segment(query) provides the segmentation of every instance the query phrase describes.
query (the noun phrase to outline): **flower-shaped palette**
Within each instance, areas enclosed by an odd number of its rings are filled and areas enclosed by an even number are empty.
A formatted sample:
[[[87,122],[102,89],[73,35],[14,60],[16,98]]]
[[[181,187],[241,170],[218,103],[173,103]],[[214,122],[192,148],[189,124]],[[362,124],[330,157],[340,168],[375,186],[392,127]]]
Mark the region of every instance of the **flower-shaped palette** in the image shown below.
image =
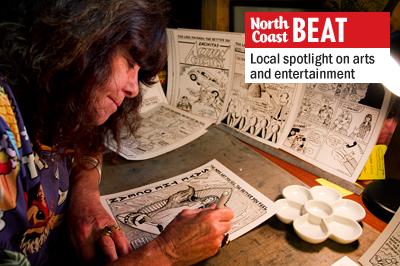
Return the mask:
[[[361,236],[362,232],[362,228],[359,223],[366,215],[364,208],[356,202],[351,200],[341,198],[340,193],[331,188],[323,186],[315,186],[309,189],[300,185],[291,185],[284,188],[282,192],[284,198],[276,201],[275,203],[277,210],[276,216],[282,222],[288,224],[292,223],[295,231],[299,237],[308,242],[315,244],[320,243],[329,238],[339,243],[344,244],[353,242]]]

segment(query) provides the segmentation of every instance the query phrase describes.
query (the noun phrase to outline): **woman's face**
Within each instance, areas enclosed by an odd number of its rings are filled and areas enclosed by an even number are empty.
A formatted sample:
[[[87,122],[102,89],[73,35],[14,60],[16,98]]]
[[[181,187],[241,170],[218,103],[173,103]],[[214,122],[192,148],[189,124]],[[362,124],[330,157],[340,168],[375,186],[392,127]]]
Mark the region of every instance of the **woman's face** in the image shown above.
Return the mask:
[[[140,67],[134,63],[127,51],[118,48],[112,59],[111,66],[111,75],[107,82],[95,92],[94,100],[95,122],[98,125],[105,123],[108,118],[113,114],[122,103],[125,97],[129,97],[132,98],[137,96],[139,92],[138,75]]]

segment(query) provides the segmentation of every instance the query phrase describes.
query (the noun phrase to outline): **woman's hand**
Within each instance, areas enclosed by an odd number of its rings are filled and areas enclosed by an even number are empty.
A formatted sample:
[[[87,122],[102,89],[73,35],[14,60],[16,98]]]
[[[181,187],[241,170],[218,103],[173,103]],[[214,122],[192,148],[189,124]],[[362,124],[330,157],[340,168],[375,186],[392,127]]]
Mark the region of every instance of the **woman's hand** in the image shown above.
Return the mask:
[[[196,263],[216,254],[220,248],[225,235],[231,228],[231,220],[233,216],[232,210],[228,208],[215,209],[215,206],[211,208],[192,210],[188,209],[184,210],[179,214],[173,220],[158,237],[144,246],[119,259],[112,264],[113,266],[132,265],[157,265],[161,266],[178,265],[191,265]]]
[[[233,216],[232,210],[228,208],[224,208],[218,209],[210,208],[208,209],[188,210],[183,210],[166,228],[156,240],[161,248],[164,254],[169,258],[173,265],[190,265],[205,259],[216,254],[221,246],[222,241],[225,235],[231,228],[231,220]]]
[[[107,226],[115,225],[115,222],[100,203],[100,197],[98,189],[97,178],[91,178],[91,170],[82,170],[79,178],[75,178],[75,182],[70,190],[71,195],[68,213],[68,222],[71,239],[78,254],[85,264],[96,264],[100,260],[105,260],[102,262],[111,262],[129,253],[130,249],[129,243],[122,230],[114,230],[109,234],[102,234],[103,229]]]

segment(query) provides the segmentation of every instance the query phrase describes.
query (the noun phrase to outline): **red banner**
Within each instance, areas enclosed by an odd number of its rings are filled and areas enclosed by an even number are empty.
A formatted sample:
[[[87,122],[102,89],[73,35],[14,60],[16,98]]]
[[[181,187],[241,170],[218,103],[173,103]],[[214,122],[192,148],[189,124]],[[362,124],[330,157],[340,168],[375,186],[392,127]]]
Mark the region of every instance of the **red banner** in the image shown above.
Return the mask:
[[[390,48],[390,16],[389,12],[245,12],[245,47],[248,48]]]

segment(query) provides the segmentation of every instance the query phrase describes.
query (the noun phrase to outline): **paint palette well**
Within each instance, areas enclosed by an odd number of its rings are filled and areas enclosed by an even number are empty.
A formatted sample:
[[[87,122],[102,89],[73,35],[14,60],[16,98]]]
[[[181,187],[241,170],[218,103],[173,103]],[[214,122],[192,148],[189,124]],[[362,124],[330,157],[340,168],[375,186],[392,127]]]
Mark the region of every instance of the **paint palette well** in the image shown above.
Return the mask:
[[[358,222],[362,221],[366,214],[364,208],[356,202],[346,199],[342,199],[339,193],[334,189],[322,186],[315,186],[310,189],[299,185],[291,185],[283,189],[282,194],[285,197],[276,201],[275,206],[277,210],[276,215],[279,220],[287,224],[293,223],[294,230],[300,238],[308,242],[316,244],[320,243],[329,238],[341,244],[347,244],[355,241],[362,235],[362,228]]]

